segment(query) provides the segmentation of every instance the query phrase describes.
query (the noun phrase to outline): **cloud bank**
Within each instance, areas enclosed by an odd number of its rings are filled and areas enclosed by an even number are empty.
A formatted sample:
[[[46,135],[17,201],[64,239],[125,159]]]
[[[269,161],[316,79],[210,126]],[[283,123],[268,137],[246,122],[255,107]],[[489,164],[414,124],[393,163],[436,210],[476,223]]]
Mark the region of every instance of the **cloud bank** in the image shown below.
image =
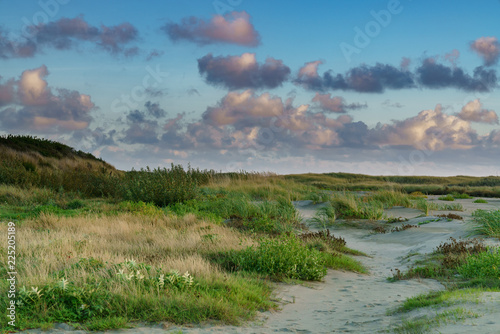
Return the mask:
[[[84,20],[83,16],[79,16],[74,18],[64,18],[45,24],[32,25],[27,27],[22,34],[16,36],[14,33],[0,30],[0,58],[28,58],[33,57],[47,48],[51,48],[59,50],[79,50],[83,43],[89,43],[98,49],[103,50],[113,55],[133,56],[137,54],[139,50],[137,47],[128,45],[131,43],[138,40],[138,30],[130,23],[126,22],[113,26],[102,25],[99,27],[91,25]]]

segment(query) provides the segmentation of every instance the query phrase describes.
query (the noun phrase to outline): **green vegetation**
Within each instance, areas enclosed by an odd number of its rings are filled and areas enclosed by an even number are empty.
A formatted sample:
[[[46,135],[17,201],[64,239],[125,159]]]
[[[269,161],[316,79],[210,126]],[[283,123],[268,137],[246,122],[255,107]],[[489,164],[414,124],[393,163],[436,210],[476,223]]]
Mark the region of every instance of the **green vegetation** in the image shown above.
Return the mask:
[[[473,217],[476,224],[474,231],[475,234],[482,234],[493,237],[500,238],[500,210],[488,211],[479,209],[473,212]]]
[[[478,317],[478,315],[462,308],[450,308],[456,305],[468,302],[478,302],[480,293],[490,290],[500,291],[500,284],[498,279],[500,272],[497,268],[500,264],[500,250],[487,248],[478,239],[462,240],[456,240],[451,237],[449,242],[445,242],[438,246],[433,254],[427,256],[420,266],[413,267],[404,273],[396,269],[393,277],[389,280],[396,280],[414,278],[434,278],[443,283],[448,288],[443,291],[434,291],[409,298],[392,313],[407,313],[416,309],[429,307],[444,308],[433,316],[419,316],[409,320],[404,318],[403,324],[393,329],[397,333],[423,333],[444,323],[459,321],[473,317]]]
[[[366,219],[377,220],[382,218],[384,208],[383,203],[375,199],[367,199],[352,193],[347,193],[333,193],[330,199],[330,204],[338,218],[349,219]]]
[[[213,321],[234,324],[253,318],[257,312],[277,307],[271,300],[273,286],[269,280],[320,280],[329,268],[365,272],[364,268],[348,255],[362,255],[329,233],[306,233],[299,214],[290,201],[301,199],[323,200],[329,196],[313,187],[294,182],[272,174],[246,173],[221,173],[197,170],[174,165],[167,169],[142,169],[138,171],[122,172],[86,153],[76,151],[62,144],[30,137],[10,136],[0,140],[0,219],[14,220],[20,231],[15,237],[19,245],[16,266],[18,274],[18,303],[22,304],[17,313],[19,328],[52,328],[54,322],[67,322],[83,330],[104,330],[129,326],[129,322],[149,322],[168,321],[180,324]],[[5,311],[1,311],[0,330],[10,330]],[[0,310],[7,310],[7,293],[0,296]],[[7,272],[6,262],[0,265],[0,275],[5,276]],[[4,280],[0,285],[0,290],[6,291],[9,283]],[[7,224],[0,224],[0,234],[6,234]],[[1,248],[0,256],[6,257],[6,248]]]
[[[325,257],[321,252],[313,248],[309,248],[304,245],[298,237],[292,234],[288,235],[284,234],[277,238],[271,239],[267,238],[262,240],[257,247],[252,246],[240,251],[230,251],[226,256],[222,265],[230,270],[240,270],[260,273],[271,276],[273,279],[280,280],[287,278],[309,280],[319,280],[325,276],[327,271]]]
[[[447,201],[453,201],[455,200],[455,196],[454,198],[451,194],[447,194],[449,195],[439,197],[438,199],[440,200]]]
[[[466,278],[483,279],[499,279],[500,275],[500,249],[490,248],[486,251],[468,257],[464,263],[457,268],[459,274]]]
[[[455,308],[453,309],[444,311],[436,313],[436,315],[431,317],[425,316],[412,320],[403,320],[403,324],[393,329],[394,333],[415,334],[424,333],[429,331],[444,324],[449,323],[455,323],[459,321],[463,321],[470,318],[477,318],[480,316],[473,312],[467,310],[463,308]]]
[[[476,203],[487,204],[488,202],[488,201],[483,199],[477,199],[472,203]]]
[[[316,174],[308,173],[310,174],[287,175],[283,178],[305,184],[314,186],[320,189],[324,189],[336,191],[358,191],[387,190],[396,189],[409,194],[416,192],[420,192],[422,197],[426,195],[466,194],[470,196],[481,197],[500,197],[500,177],[496,176],[482,177],[461,176],[447,177],[415,176],[374,176],[358,174],[342,173],[334,173]]]

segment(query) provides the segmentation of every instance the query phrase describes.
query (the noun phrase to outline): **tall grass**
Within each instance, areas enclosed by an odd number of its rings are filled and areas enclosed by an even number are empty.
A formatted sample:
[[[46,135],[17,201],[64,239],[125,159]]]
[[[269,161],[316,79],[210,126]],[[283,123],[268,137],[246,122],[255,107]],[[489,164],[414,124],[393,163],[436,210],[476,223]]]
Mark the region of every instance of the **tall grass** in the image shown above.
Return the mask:
[[[383,203],[378,200],[367,197],[361,197],[351,193],[344,192],[342,193],[335,193],[330,197],[330,203],[338,218],[357,219],[366,219],[377,220],[382,218],[384,211],[383,212],[384,207]]]
[[[209,259],[211,254],[242,249],[254,243],[237,231],[227,227],[208,223],[189,214],[182,217],[153,214],[122,214],[115,216],[100,217],[92,216],[66,218],[42,213],[39,217],[22,222],[22,233],[17,233],[17,258],[18,286],[27,307],[19,309],[18,316],[24,326],[39,326],[42,322],[65,321],[79,321],[89,326],[90,320],[102,319],[109,324],[115,317],[121,317],[129,321],[136,319],[147,321],[197,322],[212,319],[232,323],[251,317],[259,309],[267,309],[273,305],[269,300],[270,288],[266,283],[247,277],[227,276]],[[173,269],[182,277],[187,271],[192,279],[192,288],[183,288],[176,280],[183,280],[171,273]],[[6,293],[0,296],[0,309],[6,310],[8,301]],[[6,328],[5,312],[1,311],[0,327]],[[6,275],[7,270],[6,263],[1,263],[0,275]],[[0,233],[6,234],[6,225],[2,223]],[[3,257],[7,255],[4,247],[0,252]],[[0,288],[7,289],[6,282],[2,282]]]
[[[474,231],[477,234],[482,234],[498,238],[500,238],[500,210],[492,211],[488,211],[479,209],[473,212],[473,218],[476,224]]]

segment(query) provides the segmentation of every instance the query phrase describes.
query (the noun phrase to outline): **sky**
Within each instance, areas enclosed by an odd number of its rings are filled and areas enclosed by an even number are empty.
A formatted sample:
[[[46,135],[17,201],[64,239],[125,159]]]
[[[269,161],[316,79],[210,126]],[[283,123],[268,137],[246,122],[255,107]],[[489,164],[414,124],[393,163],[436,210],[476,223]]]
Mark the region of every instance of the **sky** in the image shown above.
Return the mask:
[[[500,43],[500,0],[468,1],[387,0],[381,1],[301,1],[223,0],[103,1],[51,0],[29,1],[0,0],[0,134],[26,134],[58,141],[101,158],[122,170],[163,167],[175,164],[219,171],[266,171],[280,174],[345,172],[378,175],[500,175],[499,75]]]

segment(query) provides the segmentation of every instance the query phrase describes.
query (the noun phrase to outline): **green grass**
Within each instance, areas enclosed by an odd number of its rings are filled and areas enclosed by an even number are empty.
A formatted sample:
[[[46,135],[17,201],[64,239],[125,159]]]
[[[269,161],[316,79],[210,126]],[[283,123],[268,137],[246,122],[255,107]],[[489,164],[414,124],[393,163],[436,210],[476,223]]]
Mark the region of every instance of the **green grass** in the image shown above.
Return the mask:
[[[291,234],[272,239],[262,239],[257,247],[252,246],[240,251],[232,251],[218,255],[224,259],[221,264],[226,268],[232,271],[242,271],[255,272],[269,276],[276,280],[282,280],[286,278],[306,280],[320,280],[325,276],[327,271],[326,262],[326,255],[316,249],[305,246],[297,236]]]
[[[451,323],[455,323],[459,321],[463,321],[467,319],[474,318],[478,318],[479,315],[471,311],[467,310],[463,308],[454,308],[456,309],[446,310],[438,313],[434,316],[426,316],[420,317],[416,319],[404,319],[402,325],[399,326],[392,329],[394,333],[415,334],[425,333],[440,326],[444,324]]]
[[[445,307],[469,301],[477,301],[480,294],[483,290],[479,289],[455,289],[453,290],[431,291],[431,292],[422,294],[406,299],[401,306],[399,306],[393,313],[407,313],[419,308],[423,308],[432,306],[441,307]]]
[[[481,234],[493,237],[500,238],[500,210],[487,211],[479,209],[473,212],[473,218],[476,225],[474,229],[474,234]]]
[[[43,285],[19,288],[19,298],[23,306],[19,308],[17,315],[19,328],[35,327],[44,322],[78,322],[87,330],[100,330],[124,327],[125,323],[139,319],[146,321],[168,321],[176,323],[197,323],[209,320],[218,320],[228,323],[237,324],[242,320],[249,319],[259,310],[266,310],[275,306],[269,299],[272,288],[263,281],[249,276],[233,275],[223,279],[211,280],[190,277],[187,273],[168,272],[140,263],[129,262],[91,271],[92,274],[87,282],[73,283],[70,278],[61,278]],[[0,328],[8,328],[5,315],[0,322]],[[5,310],[7,298],[0,298],[0,307]],[[123,294],[108,291],[118,288],[123,289]],[[3,288],[7,285],[2,282]]]
[[[474,201],[472,202],[474,203],[487,204],[488,202],[487,200],[481,199],[477,199]]]
[[[470,199],[472,198],[469,194],[465,193],[460,193],[454,192],[450,195],[454,197],[452,198],[459,199]]]
[[[500,248],[488,248],[487,251],[472,255],[467,258],[466,261],[457,268],[458,273],[463,277],[469,279],[500,279]]]
[[[447,194],[449,195],[439,197],[438,199],[444,201],[454,201],[455,199],[455,197],[450,194]]]
[[[378,220],[382,218],[384,213],[384,204],[377,199],[367,198],[363,198],[352,193],[342,192],[344,193],[335,193],[331,195],[330,202],[331,206],[334,210],[338,218],[347,219],[361,219]]]

